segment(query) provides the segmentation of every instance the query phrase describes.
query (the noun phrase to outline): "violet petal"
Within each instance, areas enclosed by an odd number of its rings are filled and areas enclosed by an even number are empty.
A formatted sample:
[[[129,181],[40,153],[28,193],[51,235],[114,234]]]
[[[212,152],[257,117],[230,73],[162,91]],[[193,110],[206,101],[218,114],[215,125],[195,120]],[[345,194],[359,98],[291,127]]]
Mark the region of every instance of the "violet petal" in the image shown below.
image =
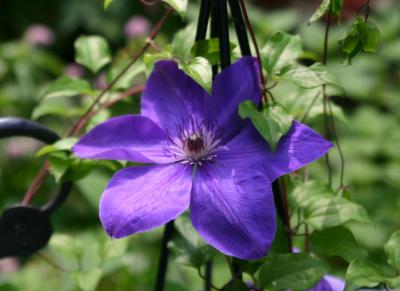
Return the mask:
[[[167,223],[181,214],[188,208],[190,199],[190,193],[192,181],[192,168],[185,165],[175,164],[167,165],[132,167],[121,170],[115,174],[102,195],[100,202],[100,219],[109,236],[116,238],[121,238],[136,233],[146,231]]]
[[[217,119],[218,123],[224,130],[225,140],[229,140],[233,136],[238,133],[245,123],[240,117],[238,113],[238,108],[241,103],[246,100],[251,100],[257,104],[259,103],[261,91],[260,90],[258,64],[256,59],[252,57],[242,57],[241,59],[224,70],[215,77],[212,90],[212,99],[209,108],[212,116]]]
[[[194,121],[199,123],[206,117],[208,108],[207,102],[209,102],[211,97],[200,85],[178,68],[177,64],[172,61],[160,61],[155,64],[154,70],[147,81],[141,100],[141,114],[151,119],[162,128],[167,130],[170,134],[175,135],[178,126]]]
[[[126,115],[113,118],[97,126],[81,138],[73,148],[73,152],[81,158],[103,159],[116,160],[123,160],[146,163],[166,163],[171,162],[170,158],[165,156],[163,150],[168,142],[167,136],[156,124],[146,117],[130,115]]]
[[[218,160],[215,164],[210,163],[199,166],[195,175],[190,206],[192,224],[204,239],[211,245],[224,254],[244,259],[257,259],[265,256],[274,238],[276,229],[276,216],[271,185],[266,176],[255,168],[250,170],[239,163],[234,167],[225,167],[224,161]]]

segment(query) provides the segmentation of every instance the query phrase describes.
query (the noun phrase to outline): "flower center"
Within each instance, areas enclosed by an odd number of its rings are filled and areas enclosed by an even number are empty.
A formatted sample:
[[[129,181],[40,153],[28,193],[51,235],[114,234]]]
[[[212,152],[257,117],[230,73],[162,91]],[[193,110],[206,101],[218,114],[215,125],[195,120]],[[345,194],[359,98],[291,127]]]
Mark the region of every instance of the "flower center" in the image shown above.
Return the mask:
[[[202,150],[204,149],[204,141],[202,137],[195,134],[192,134],[188,139],[186,142],[186,146],[189,152],[192,153],[198,153]]]
[[[173,137],[170,136],[170,144],[164,149],[164,153],[169,157],[173,157],[178,161],[184,163],[196,164],[200,165],[205,161],[209,161],[215,158],[216,156],[215,152],[219,146],[220,141],[217,137],[216,131],[214,127],[204,122],[197,123],[191,119],[185,126],[177,126],[177,136]]]

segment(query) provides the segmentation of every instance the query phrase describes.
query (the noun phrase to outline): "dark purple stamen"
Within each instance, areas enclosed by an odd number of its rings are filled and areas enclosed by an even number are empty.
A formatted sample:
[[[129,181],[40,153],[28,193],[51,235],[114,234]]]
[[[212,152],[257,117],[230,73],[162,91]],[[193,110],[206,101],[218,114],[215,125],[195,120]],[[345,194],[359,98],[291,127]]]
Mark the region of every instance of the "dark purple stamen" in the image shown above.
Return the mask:
[[[189,151],[194,152],[199,152],[204,149],[204,142],[203,138],[202,138],[198,136],[194,135],[190,137],[189,138],[187,141],[187,146],[189,150]]]

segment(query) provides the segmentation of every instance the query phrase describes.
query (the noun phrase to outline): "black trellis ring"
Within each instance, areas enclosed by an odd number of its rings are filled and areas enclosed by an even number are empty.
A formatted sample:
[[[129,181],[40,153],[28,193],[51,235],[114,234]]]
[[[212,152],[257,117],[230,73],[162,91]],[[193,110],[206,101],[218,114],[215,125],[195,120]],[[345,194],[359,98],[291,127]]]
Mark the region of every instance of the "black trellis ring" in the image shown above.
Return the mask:
[[[72,187],[72,182],[63,182],[59,193],[50,201],[45,206],[38,208],[19,204],[8,208],[4,210],[0,217],[0,258],[12,256],[25,256],[30,255],[47,245],[53,231],[50,219],[51,214],[66,200]],[[36,122],[20,118],[10,117],[0,118],[0,138],[17,137],[15,136],[26,137],[30,137],[48,144],[51,144],[59,140],[59,136],[50,129]]]

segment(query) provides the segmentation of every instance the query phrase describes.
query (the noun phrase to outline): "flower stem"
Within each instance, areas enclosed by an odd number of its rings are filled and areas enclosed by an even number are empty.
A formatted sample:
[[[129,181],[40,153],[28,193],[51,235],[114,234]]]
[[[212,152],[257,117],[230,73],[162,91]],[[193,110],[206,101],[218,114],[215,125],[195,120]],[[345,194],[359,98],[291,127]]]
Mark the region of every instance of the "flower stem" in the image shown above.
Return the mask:
[[[157,291],[162,291],[164,290],[166,274],[167,271],[169,254],[168,243],[172,237],[174,232],[174,221],[172,220],[164,227],[164,231],[161,245],[160,256],[158,266],[157,276],[155,288],[154,290]]]

